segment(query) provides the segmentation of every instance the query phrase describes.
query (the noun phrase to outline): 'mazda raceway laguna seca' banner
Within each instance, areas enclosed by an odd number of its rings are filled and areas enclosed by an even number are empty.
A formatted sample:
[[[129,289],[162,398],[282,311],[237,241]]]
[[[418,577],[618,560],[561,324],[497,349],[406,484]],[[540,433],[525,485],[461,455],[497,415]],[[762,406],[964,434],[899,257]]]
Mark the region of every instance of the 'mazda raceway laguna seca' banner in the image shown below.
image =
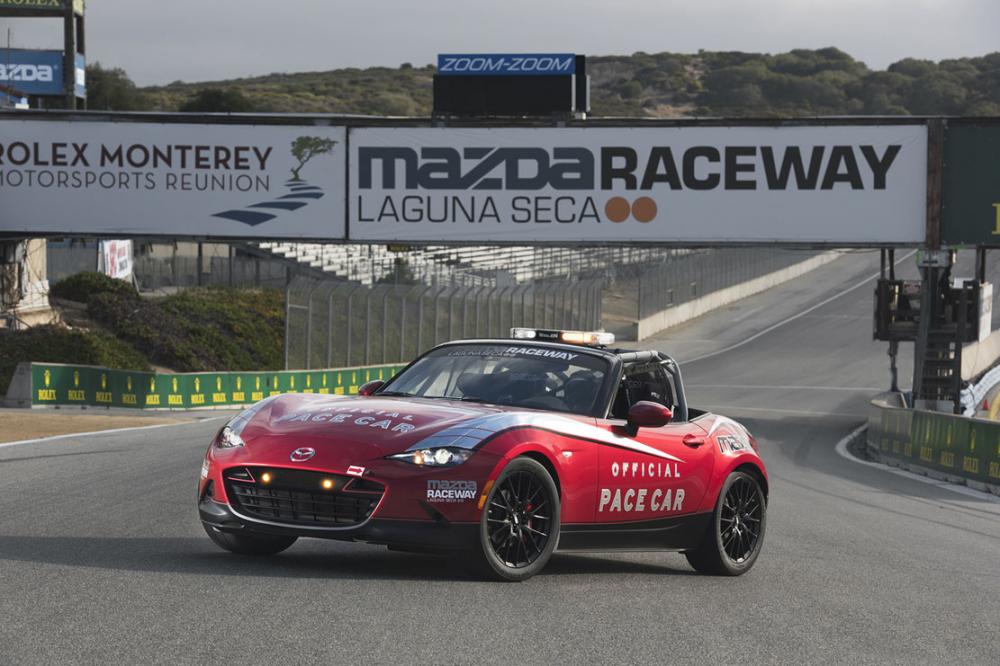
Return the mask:
[[[468,242],[653,242],[678,243],[767,242],[832,244],[916,244],[924,241],[926,212],[927,130],[923,124],[874,126],[870,125],[592,128],[373,128],[350,130],[350,238],[363,241]]]

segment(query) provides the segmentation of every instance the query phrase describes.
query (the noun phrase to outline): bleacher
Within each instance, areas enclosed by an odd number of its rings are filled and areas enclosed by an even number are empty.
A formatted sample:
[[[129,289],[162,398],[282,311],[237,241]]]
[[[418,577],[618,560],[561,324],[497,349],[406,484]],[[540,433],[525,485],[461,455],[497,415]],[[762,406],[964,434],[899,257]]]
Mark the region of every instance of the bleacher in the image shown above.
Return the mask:
[[[287,259],[292,259],[340,278],[368,285],[381,281],[390,281],[397,268],[397,259],[404,259],[409,271],[418,280],[425,283],[447,283],[466,286],[514,284],[528,281],[603,271],[613,267],[652,261],[677,250],[626,248],[586,248],[503,246],[456,247],[440,246],[415,247],[403,253],[390,251],[386,245],[338,245],[307,243],[265,242],[259,244],[260,249]]]

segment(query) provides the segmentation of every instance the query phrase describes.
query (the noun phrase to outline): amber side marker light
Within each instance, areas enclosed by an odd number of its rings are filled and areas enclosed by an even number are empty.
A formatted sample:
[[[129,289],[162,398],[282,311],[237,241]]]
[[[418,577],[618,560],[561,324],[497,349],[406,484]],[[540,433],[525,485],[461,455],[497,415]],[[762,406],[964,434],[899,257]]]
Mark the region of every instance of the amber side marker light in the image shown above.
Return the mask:
[[[478,502],[478,509],[482,510],[488,497],[490,491],[494,485],[494,481],[490,479],[485,485],[481,496]]]

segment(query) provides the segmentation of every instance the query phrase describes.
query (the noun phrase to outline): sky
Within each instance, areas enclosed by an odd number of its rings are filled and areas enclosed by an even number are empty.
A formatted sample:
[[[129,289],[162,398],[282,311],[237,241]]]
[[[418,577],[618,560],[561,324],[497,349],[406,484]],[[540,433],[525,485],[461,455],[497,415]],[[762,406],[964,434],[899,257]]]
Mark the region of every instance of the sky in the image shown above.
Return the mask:
[[[877,70],[907,56],[934,60],[981,55],[1000,49],[1000,0],[574,0],[371,0],[348,2],[328,0],[86,0],[87,61],[124,69],[140,85],[216,80],[281,72],[317,71],[348,67],[419,65],[435,62],[438,52],[572,52],[590,55],[624,55],[639,51],[695,52],[701,49],[778,53],[792,49],[836,46]],[[13,48],[61,48],[61,21],[49,19],[0,19],[0,47],[7,44],[8,29]]]

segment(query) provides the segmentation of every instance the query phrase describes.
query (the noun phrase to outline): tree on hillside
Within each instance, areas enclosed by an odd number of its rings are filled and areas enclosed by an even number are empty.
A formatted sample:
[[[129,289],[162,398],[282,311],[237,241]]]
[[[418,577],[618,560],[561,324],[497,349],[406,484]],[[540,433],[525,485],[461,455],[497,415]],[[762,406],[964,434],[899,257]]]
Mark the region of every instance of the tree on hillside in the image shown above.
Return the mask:
[[[299,173],[302,167],[315,156],[325,154],[331,152],[337,141],[330,139],[326,139],[319,137],[303,136],[293,140],[291,148],[291,153],[299,162],[298,166],[292,168],[292,180],[298,181],[301,180]]]
[[[251,112],[255,110],[251,101],[237,88],[212,88],[201,89],[186,101],[179,109],[183,112],[219,113],[241,113]]]
[[[776,54],[702,51],[688,54],[638,52],[630,56],[591,56],[587,65],[593,79],[593,113],[597,116],[634,116],[676,114],[743,117],[752,116],[775,117],[857,114],[899,115],[920,114],[994,115],[1000,112],[1000,52],[977,57],[935,61],[906,58],[890,65],[887,70],[873,70],[841,50],[832,48],[798,49]],[[263,111],[297,113],[351,113],[402,116],[430,113],[434,66],[412,67],[404,65],[398,68],[352,68],[305,74],[279,74],[201,85],[179,83],[142,90],[151,109],[196,111]],[[93,108],[144,108],[139,102],[103,102],[115,96],[100,93],[95,72],[91,98]]]
[[[123,69],[119,68],[105,68],[98,62],[86,66],[87,100],[87,108],[93,110],[124,111],[145,110],[149,108],[149,102],[147,98],[136,86]]]
[[[967,89],[957,80],[944,71],[939,70],[920,77],[914,82],[907,106],[911,113],[922,115],[946,114],[948,115],[961,114],[966,104]]]

